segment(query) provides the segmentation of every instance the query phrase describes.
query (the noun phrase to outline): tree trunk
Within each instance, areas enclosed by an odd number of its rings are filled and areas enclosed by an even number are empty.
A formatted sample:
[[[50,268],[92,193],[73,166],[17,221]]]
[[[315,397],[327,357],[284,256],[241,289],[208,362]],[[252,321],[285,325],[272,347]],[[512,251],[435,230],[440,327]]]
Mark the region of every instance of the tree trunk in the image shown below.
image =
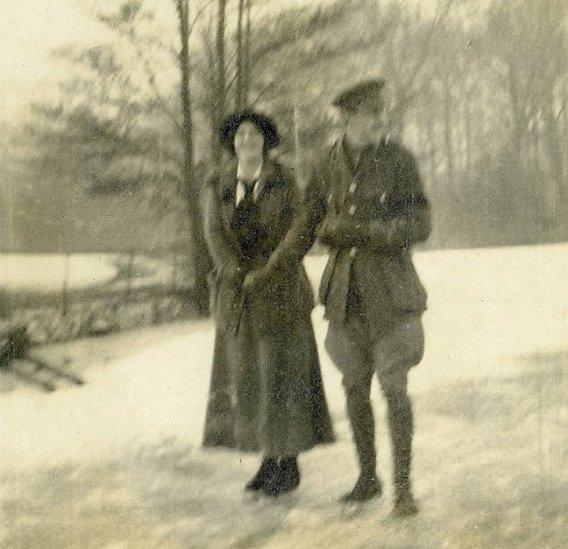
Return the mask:
[[[295,162],[296,178],[302,188],[305,188],[305,180],[303,172],[303,163],[302,150],[300,140],[300,123],[301,117],[299,112],[299,108],[297,94],[295,94],[293,101],[293,125],[294,147],[294,156]]]
[[[192,240],[191,257],[194,273],[193,291],[189,297],[197,313],[204,316],[209,313],[209,295],[207,277],[211,264],[204,237],[200,204],[200,180],[195,175],[195,169],[193,157],[193,130],[191,96],[189,87],[190,75],[189,52],[189,11],[188,0],[177,0],[176,4],[179,19],[180,37],[180,46],[179,61],[181,77],[180,98],[181,102],[182,118],[183,171],[182,175],[184,196],[186,200],[191,226],[191,236]]]
[[[513,135],[512,146],[515,157],[515,164],[519,169],[519,176],[523,171],[524,162],[523,153],[523,135],[525,126],[520,104],[518,76],[513,62],[508,65],[508,75],[509,91],[513,122]]]
[[[251,58],[250,60],[251,53],[251,10],[252,0],[245,0],[246,22],[244,35],[243,56],[243,103],[248,105],[250,91],[251,73]]]
[[[471,144],[472,138],[472,127],[471,120],[472,116],[471,109],[471,92],[469,86],[466,91],[465,100],[464,118],[465,128],[465,143],[464,152],[465,156],[464,169],[464,181],[466,185],[469,185],[471,178],[472,154],[472,148]]]
[[[436,185],[437,179],[437,171],[436,152],[437,148],[435,124],[434,117],[430,109],[427,116],[427,138],[428,146],[426,150],[428,151],[428,167],[431,181],[433,185]]]
[[[551,97],[546,107],[544,107],[544,135],[552,170],[552,175],[556,188],[556,198],[563,204],[567,198],[566,179],[568,175],[565,168],[567,162],[561,145],[562,141],[562,136],[555,119],[552,108],[553,102],[553,98]]]
[[[215,46],[217,66],[217,91],[218,93],[217,102],[219,109],[219,116],[223,117],[226,106],[226,70],[225,47],[226,8],[227,0],[218,0],[217,25]]]
[[[245,4],[245,0],[239,0],[238,9],[236,40],[237,69],[236,80],[235,107],[236,111],[242,109],[244,101],[244,88],[245,76],[244,72],[245,68],[244,49],[243,23]]]
[[[212,119],[214,131],[212,142],[212,161],[213,165],[219,165],[222,158],[222,150],[216,135],[216,130],[226,113],[227,102],[226,91],[226,66],[225,43],[226,13],[226,8],[227,0],[218,0],[215,42],[215,77]]]
[[[448,184],[448,188],[454,197],[457,193],[455,177],[455,163],[453,142],[452,133],[452,110],[453,104],[451,90],[451,85],[448,79],[445,80],[444,109],[444,143],[446,151],[447,168],[446,172]]]

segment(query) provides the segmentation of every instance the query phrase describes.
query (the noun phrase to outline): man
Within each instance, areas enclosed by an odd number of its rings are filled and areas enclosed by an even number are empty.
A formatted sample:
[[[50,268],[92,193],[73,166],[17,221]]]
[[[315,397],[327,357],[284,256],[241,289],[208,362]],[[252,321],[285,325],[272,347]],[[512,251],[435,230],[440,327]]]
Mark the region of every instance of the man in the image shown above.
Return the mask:
[[[362,501],[381,495],[382,487],[376,473],[375,428],[370,396],[372,378],[376,371],[387,405],[393,453],[395,496],[394,513],[401,516],[412,515],[418,511],[412,492],[410,476],[413,415],[407,389],[407,372],[423,358],[424,336],[421,317],[426,307],[426,293],[417,276],[410,255],[412,245],[427,238],[431,230],[429,204],[424,194],[414,158],[401,146],[385,138],[382,120],[384,111],[383,80],[372,80],[361,83],[338,96],[333,104],[340,110],[344,136],[333,145],[316,165],[306,190],[305,209],[289,238],[301,240],[304,252],[314,241],[316,230],[321,242],[329,246],[330,253],[320,286],[320,300],[325,306],[329,327],[325,343],[326,349],[342,374],[348,412],[360,466],[360,475],[352,491],[344,497],[345,501]]]

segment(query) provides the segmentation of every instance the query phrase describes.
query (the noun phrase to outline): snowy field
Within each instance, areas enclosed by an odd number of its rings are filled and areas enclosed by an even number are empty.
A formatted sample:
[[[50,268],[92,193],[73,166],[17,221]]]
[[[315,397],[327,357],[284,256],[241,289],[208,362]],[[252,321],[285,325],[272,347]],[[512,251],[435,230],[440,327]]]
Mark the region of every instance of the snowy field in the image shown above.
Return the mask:
[[[62,288],[66,275],[68,280],[68,287],[72,289],[85,287],[110,282],[116,274],[116,269],[112,263],[112,254],[75,254],[68,257],[58,254],[43,254],[39,255],[21,254],[2,254],[1,258],[0,279],[0,287],[15,290],[36,290],[53,291]]]
[[[45,292],[61,292],[66,285],[68,290],[84,289],[108,284],[115,281],[120,274],[120,265],[124,268],[128,267],[129,257],[124,254],[112,254],[93,253],[89,254],[72,254],[68,256],[60,254],[0,254],[0,288],[13,292],[24,291]],[[165,282],[171,283],[175,274],[171,257],[158,258],[136,255],[132,264],[133,278],[138,278],[146,284]]]
[[[212,322],[186,322],[43,348],[42,355],[81,374],[87,383],[81,388],[63,386],[53,395],[20,385],[3,373],[1,403],[3,493],[2,546],[21,547],[564,547],[568,532],[568,308],[568,244],[536,247],[416,253],[416,265],[429,292],[429,309],[425,317],[427,348],[423,363],[411,373],[410,383],[417,407],[415,467],[416,490],[423,512],[403,524],[389,518],[389,491],[382,506],[376,501],[352,510],[336,502],[355,480],[356,469],[339,376],[321,347],[322,368],[328,401],[334,420],[338,442],[301,457],[304,479],[297,493],[273,501],[247,499],[241,488],[256,467],[256,456],[200,449],[214,333]],[[375,388],[380,470],[388,488],[390,465],[382,399]],[[320,306],[312,313],[319,345],[323,342],[326,326]],[[325,258],[309,257],[308,270],[314,283],[319,277]]]

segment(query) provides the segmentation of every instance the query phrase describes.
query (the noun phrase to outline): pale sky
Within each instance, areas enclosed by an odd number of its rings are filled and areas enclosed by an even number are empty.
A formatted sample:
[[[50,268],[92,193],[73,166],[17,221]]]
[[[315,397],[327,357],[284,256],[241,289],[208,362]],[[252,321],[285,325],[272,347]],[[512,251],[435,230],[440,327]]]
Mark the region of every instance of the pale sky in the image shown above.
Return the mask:
[[[0,82],[1,106],[0,119],[16,120],[26,104],[35,97],[45,97],[51,90],[60,75],[62,69],[50,56],[50,52],[55,48],[71,44],[93,46],[104,42],[108,37],[103,27],[89,15],[94,7],[100,8],[106,6],[118,5],[116,0],[0,0]],[[168,0],[147,0],[148,5],[160,6],[160,10],[155,10],[169,26],[174,15],[172,2]],[[321,3],[323,0],[285,0],[287,5]],[[421,3],[429,4],[436,0],[420,0]],[[274,2],[281,6],[280,2]]]
[[[41,89],[45,88],[56,76],[49,53],[51,49],[70,43],[81,43],[86,40],[96,40],[92,22],[84,15],[74,0],[2,0],[0,10],[1,25],[0,48],[2,99],[2,116],[11,119],[15,110],[20,108]]]

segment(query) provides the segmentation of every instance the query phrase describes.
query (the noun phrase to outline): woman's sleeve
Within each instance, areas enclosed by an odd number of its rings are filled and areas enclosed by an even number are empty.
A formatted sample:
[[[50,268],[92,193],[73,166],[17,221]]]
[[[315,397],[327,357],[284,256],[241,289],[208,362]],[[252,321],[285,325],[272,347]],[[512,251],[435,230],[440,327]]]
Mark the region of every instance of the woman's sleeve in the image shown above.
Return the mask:
[[[204,202],[204,229],[207,246],[217,271],[221,272],[229,267],[238,268],[239,262],[236,254],[228,239],[226,231],[222,223],[218,194],[216,191],[215,179],[211,178],[207,182],[205,187]]]

